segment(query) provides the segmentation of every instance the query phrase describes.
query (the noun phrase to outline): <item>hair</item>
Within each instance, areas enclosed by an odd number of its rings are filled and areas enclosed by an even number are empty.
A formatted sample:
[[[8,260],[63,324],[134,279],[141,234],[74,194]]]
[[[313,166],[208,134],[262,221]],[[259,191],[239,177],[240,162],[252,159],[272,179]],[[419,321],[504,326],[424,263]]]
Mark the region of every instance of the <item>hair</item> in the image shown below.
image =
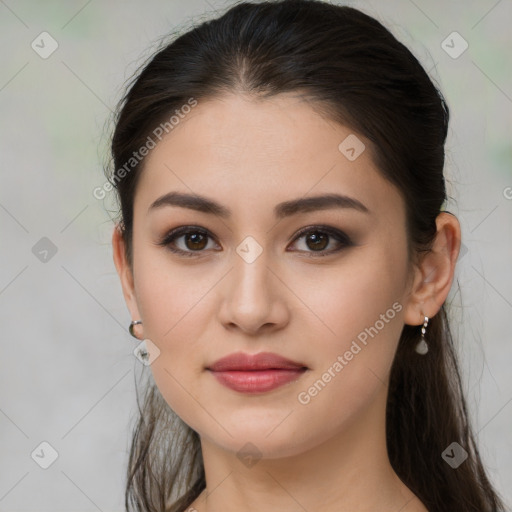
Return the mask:
[[[289,92],[300,93],[327,119],[343,124],[370,141],[371,156],[382,175],[397,187],[404,199],[410,263],[430,249],[436,234],[436,219],[447,199],[443,174],[449,110],[444,98],[413,54],[375,19],[354,8],[313,0],[285,0],[259,3],[239,2],[215,19],[206,20],[159,48],[132,79],[116,110],[111,146],[112,160],[105,173],[114,185],[121,218],[119,223],[129,264],[133,266],[132,241],[134,195],[145,159],[138,160],[126,174],[115,175],[155,133],[154,129],[192,99],[203,101],[231,93],[262,99]],[[414,351],[421,331],[416,327],[404,325],[390,373],[386,413],[386,440],[391,465],[402,481],[416,494],[430,512],[452,511],[497,512],[506,508],[488,479],[471,429],[445,303],[429,323],[429,354],[422,357]],[[128,466],[125,499],[126,510],[182,512],[206,486],[199,435],[172,412],[153,382],[148,382],[141,409],[133,434]],[[441,453],[455,441],[467,451],[469,457],[455,470],[443,460]]]

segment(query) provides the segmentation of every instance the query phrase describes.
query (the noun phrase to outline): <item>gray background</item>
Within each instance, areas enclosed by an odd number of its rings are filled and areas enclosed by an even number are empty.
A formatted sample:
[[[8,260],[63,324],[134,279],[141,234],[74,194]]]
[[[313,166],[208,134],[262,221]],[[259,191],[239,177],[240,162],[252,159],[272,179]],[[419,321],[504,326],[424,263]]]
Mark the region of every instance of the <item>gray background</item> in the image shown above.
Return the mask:
[[[102,168],[105,158],[109,116],[121,94],[123,83],[150,53],[159,37],[177,28],[182,30],[230,4],[203,0],[125,2],[0,0],[0,110],[2,118],[0,140],[0,307],[2,335],[0,367],[0,511],[123,511],[124,476],[135,407],[135,378],[147,371],[131,353],[137,342],[126,332],[130,319],[111,257],[112,201],[97,201],[91,191],[104,183]],[[512,4],[509,0],[453,1],[394,0],[347,2],[378,18],[413,51],[440,86],[451,108],[452,118],[447,150],[446,174],[450,185],[450,210],[457,214],[462,224],[464,249],[456,272],[460,287],[454,286],[451,295],[465,388],[481,451],[494,484],[512,503],[512,380],[510,376],[512,297],[512,154],[510,140],[512,129],[511,32]],[[460,33],[470,47],[456,59],[447,54],[441,44],[454,30]],[[59,43],[56,51],[44,60],[30,45],[45,30]],[[42,469],[31,455],[46,440],[59,455],[49,469]],[[48,238],[58,252],[39,252],[49,245]]]

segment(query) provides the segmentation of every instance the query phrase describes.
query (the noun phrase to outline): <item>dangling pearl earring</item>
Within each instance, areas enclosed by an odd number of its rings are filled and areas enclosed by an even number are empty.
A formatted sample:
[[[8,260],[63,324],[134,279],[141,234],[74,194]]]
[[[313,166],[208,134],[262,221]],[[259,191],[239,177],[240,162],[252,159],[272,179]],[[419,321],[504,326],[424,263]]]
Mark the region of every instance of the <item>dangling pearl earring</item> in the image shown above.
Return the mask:
[[[429,350],[428,345],[425,338],[425,335],[429,320],[429,319],[426,315],[424,318],[424,323],[421,329],[421,338],[417,345],[415,349],[418,354],[423,355],[427,354],[428,350]]]

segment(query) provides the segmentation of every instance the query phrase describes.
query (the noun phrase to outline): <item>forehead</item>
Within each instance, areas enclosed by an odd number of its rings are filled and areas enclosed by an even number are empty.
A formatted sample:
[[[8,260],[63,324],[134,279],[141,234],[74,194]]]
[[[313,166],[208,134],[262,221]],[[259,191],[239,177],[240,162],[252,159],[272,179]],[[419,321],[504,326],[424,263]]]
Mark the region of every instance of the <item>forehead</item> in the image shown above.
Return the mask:
[[[369,142],[346,126],[326,119],[316,112],[311,103],[296,94],[283,94],[264,100],[232,94],[198,103],[156,146],[146,157],[137,190],[135,208],[146,208],[159,196],[172,190],[217,197],[220,202],[243,205],[253,204],[259,207],[310,194],[336,192],[352,196],[377,208],[384,208],[401,203],[397,189],[385,179],[374,165]],[[346,158],[344,141],[349,141],[359,155],[354,159]]]

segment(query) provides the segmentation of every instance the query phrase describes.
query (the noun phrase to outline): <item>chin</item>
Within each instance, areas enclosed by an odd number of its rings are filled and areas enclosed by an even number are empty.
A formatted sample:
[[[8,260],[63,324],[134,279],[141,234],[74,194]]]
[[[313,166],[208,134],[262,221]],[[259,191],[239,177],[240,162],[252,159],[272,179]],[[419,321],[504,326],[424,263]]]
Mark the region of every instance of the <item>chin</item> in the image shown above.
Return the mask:
[[[225,427],[229,434],[222,428],[207,432],[195,429],[201,438],[208,439],[208,442],[216,445],[227,451],[235,453],[242,462],[246,456],[250,459],[278,459],[298,455],[321,443],[322,438],[313,432],[298,432],[299,427],[290,421],[286,426],[284,425],[290,418],[282,423],[283,417],[281,417],[279,422],[270,421],[264,422],[254,422],[245,428],[239,426],[230,426],[225,423],[220,422]]]

